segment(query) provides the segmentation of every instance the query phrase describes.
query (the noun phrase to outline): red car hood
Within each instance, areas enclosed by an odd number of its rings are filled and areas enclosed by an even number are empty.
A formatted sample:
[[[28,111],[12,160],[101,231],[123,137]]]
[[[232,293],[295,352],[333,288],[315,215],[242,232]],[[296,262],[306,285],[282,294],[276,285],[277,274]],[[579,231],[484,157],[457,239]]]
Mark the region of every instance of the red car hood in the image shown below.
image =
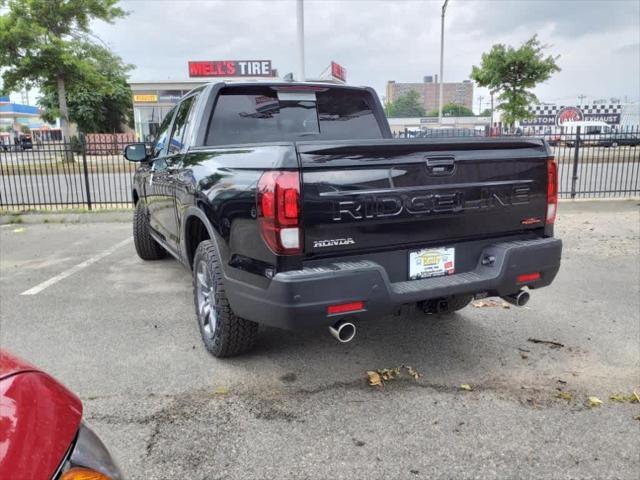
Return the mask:
[[[72,442],[78,430],[82,416],[82,405],[80,399],[54,379],[45,373],[4,350],[0,350],[0,478],[9,478],[50,479],[55,472]]]

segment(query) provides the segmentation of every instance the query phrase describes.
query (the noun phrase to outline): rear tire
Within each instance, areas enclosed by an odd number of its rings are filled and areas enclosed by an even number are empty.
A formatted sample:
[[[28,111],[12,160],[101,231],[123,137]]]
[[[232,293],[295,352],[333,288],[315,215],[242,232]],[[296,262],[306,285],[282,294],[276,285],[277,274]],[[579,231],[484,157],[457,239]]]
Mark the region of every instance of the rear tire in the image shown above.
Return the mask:
[[[451,314],[466,307],[473,299],[473,295],[458,295],[453,296],[429,300],[420,303],[419,306],[426,314],[433,314],[446,315]]]
[[[207,350],[215,357],[228,357],[244,353],[253,347],[257,338],[258,324],[235,315],[231,308],[226,294],[222,270],[213,241],[207,240],[200,243],[195,252],[193,267],[193,286],[196,315],[202,338]]]
[[[144,260],[155,260],[163,258],[167,252],[151,237],[148,212],[142,201],[138,201],[135,208],[133,223],[133,233],[135,249],[139,257]]]

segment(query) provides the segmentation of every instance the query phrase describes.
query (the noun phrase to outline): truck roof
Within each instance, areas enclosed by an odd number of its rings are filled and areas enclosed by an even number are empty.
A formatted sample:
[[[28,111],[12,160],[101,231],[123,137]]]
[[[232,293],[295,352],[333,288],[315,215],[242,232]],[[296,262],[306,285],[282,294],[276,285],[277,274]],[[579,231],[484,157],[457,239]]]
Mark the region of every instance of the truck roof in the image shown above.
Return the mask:
[[[318,81],[308,82],[269,81],[254,81],[250,82],[246,81],[226,81],[224,82],[211,82],[206,85],[230,87],[250,87],[255,86],[278,87],[289,87],[293,88],[297,87],[306,88],[341,88],[372,91],[372,87],[362,86],[355,86],[330,82],[322,82]]]
[[[299,86],[301,90],[308,89],[325,89],[329,88],[336,89],[344,89],[364,91],[368,92],[373,95],[377,95],[375,91],[372,87],[364,86],[355,86],[337,83],[316,81],[310,82],[289,82],[280,80],[278,81],[227,81],[209,82],[194,88],[184,95],[186,96],[194,92],[203,90],[209,87],[218,89],[232,87],[242,88],[249,87],[277,87],[290,88],[294,90]]]

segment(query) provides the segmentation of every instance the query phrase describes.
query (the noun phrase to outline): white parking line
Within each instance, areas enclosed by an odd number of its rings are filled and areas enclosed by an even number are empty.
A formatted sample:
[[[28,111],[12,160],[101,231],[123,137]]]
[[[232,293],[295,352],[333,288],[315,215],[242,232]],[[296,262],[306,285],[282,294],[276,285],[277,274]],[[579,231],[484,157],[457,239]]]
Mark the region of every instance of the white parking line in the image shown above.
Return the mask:
[[[78,264],[43,282],[21,293],[21,295],[35,295],[58,282],[97,262],[116,251],[119,248],[132,241],[132,238],[127,238],[98,254]]]

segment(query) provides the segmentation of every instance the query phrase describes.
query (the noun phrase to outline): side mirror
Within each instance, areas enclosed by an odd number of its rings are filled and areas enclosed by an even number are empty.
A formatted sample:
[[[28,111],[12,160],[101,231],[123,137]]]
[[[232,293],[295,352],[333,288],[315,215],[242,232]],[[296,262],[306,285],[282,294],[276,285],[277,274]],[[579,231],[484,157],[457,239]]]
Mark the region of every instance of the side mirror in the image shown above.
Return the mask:
[[[147,160],[148,156],[145,143],[134,143],[126,146],[124,152],[124,156],[128,161],[135,162],[142,162]]]

